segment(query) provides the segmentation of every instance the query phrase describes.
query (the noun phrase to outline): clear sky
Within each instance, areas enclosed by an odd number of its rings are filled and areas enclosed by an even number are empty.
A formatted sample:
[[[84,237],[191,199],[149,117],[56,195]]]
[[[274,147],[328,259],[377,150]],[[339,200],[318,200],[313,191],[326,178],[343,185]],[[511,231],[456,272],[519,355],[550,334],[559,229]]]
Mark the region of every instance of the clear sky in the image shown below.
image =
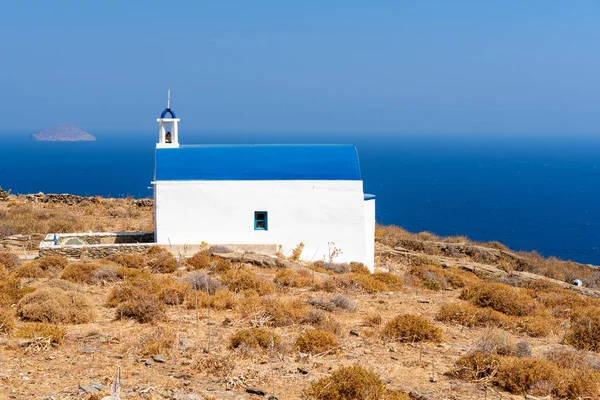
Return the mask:
[[[288,131],[373,133],[562,134],[600,134],[600,0],[483,0],[275,1],[252,0],[176,1],[51,1],[3,0],[0,28],[0,106],[1,130],[34,130],[62,122],[72,122],[91,132],[155,129],[155,119],[166,104],[166,89],[172,89],[172,106],[182,119],[182,129],[252,132]]]

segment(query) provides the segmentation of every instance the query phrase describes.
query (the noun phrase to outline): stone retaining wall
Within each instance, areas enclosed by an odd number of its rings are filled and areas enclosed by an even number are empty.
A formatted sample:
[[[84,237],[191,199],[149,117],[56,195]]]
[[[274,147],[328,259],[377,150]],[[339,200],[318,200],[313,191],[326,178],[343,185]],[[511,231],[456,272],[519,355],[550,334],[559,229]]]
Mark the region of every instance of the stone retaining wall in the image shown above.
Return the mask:
[[[116,254],[132,254],[143,253],[156,244],[150,243],[142,243],[138,244],[104,244],[90,245],[68,246],[59,246],[40,247],[39,252],[39,257],[46,257],[52,255],[58,255],[70,258],[88,258],[93,259],[104,258]]]
[[[16,235],[8,236],[0,240],[0,249],[17,250],[21,251],[24,250],[32,250],[38,247],[43,239],[45,235],[41,234],[34,234],[30,235]]]
[[[96,204],[101,202],[105,198],[94,196],[81,196],[69,194],[45,194],[41,192],[36,194],[28,194],[18,196],[27,200],[25,201],[40,203],[57,203],[69,205],[90,204]],[[133,199],[132,201],[139,207],[153,207],[154,203],[152,198],[143,198],[141,199]],[[0,187],[0,201],[8,201],[13,195],[8,191],[2,190]]]

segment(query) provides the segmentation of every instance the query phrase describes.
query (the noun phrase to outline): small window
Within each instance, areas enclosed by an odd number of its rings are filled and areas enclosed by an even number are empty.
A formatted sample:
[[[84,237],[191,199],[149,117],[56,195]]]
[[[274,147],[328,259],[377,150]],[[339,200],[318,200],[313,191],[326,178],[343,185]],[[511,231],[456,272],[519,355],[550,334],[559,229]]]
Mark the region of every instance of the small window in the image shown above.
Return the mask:
[[[265,211],[256,211],[254,214],[254,229],[257,230],[268,230],[268,220],[267,215],[269,214]]]

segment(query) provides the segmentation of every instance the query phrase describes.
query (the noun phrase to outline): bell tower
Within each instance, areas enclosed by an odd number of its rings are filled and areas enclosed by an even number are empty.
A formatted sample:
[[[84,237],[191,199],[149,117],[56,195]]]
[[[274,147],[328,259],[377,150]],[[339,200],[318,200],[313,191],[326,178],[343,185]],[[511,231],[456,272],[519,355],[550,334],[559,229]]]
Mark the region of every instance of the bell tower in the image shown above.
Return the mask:
[[[176,118],[176,114],[170,109],[170,89],[168,92],[168,97],[167,108],[162,111],[160,118],[156,119],[159,125],[159,139],[156,148],[179,148],[178,133],[178,123],[181,119]]]

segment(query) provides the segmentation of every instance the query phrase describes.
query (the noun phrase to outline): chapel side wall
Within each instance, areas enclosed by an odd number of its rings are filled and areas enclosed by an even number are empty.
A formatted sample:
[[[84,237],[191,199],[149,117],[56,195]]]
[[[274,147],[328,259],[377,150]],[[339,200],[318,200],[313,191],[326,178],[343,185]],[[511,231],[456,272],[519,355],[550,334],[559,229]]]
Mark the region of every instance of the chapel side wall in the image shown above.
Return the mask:
[[[375,223],[376,225],[375,214],[376,206],[375,199],[364,200],[365,232],[364,236],[365,240],[365,247],[366,251],[365,260],[364,264],[370,268],[371,272],[374,272],[375,258],[375,250],[374,246],[375,242]]]
[[[365,239],[365,214],[362,181],[162,181],[156,183],[156,220],[157,244],[196,244],[204,241],[210,244],[220,243],[240,244],[244,243],[261,244],[281,244],[284,254],[288,255],[302,241],[305,245],[302,255],[305,260],[329,260],[330,242],[343,251],[334,261],[339,262],[359,261],[364,263],[368,261]],[[268,211],[268,231],[254,230],[254,211]]]

